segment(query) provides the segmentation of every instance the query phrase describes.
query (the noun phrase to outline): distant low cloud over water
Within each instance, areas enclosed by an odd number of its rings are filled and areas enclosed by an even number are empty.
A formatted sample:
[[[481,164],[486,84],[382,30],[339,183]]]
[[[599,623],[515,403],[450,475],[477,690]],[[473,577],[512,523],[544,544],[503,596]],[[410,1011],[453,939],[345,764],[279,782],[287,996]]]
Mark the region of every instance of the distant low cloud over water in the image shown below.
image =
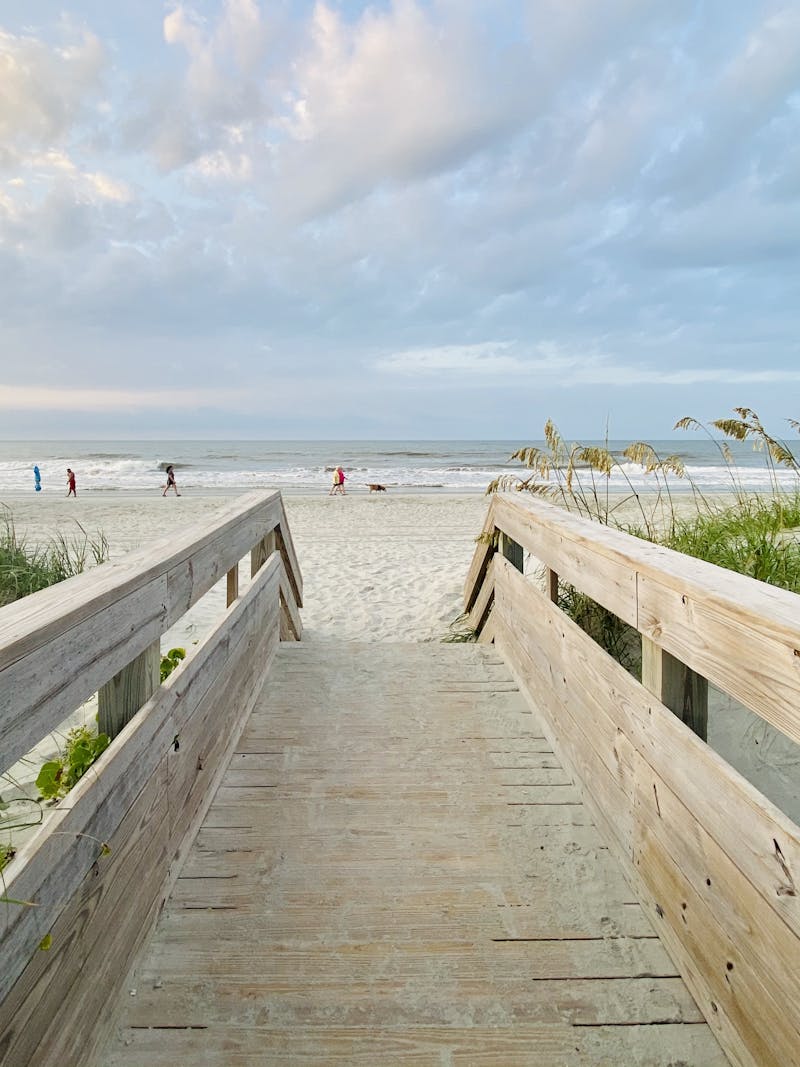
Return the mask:
[[[800,415],[800,7],[788,2],[529,0],[326,0],[204,0],[101,5],[94,0],[28,0],[0,10],[0,436],[183,435],[282,437],[535,437],[548,415],[569,435],[598,436],[609,419],[614,436],[665,436],[687,411],[705,420],[747,403],[769,421]]]

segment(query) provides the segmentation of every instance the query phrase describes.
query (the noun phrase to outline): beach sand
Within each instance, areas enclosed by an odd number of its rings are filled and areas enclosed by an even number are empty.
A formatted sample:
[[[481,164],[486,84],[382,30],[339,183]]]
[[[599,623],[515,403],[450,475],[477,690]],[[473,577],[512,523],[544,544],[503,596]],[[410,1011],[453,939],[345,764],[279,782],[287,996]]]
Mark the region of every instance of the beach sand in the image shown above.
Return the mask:
[[[311,496],[285,495],[284,502],[304,581],[303,636],[306,641],[321,641],[329,637],[385,641],[442,641],[461,613],[464,581],[486,513],[489,499],[480,494],[359,494],[331,497],[326,492]],[[78,521],[91,537],[98,529],[107,537],[112,559],[119,559],[125,552],[207,519],[238,494],[169,496],[94,492],[71,498],[39,495],[7,501],[18,533],[40,543],[59,531],[69,538],[79,533]],[[800,820],[799,748],[734,701],[710,687],[709,743],[795,820]],[[212,629],[225,606],[224,581],[219,583],[162,640],[162,651],[178,646],[190,649]],[[73,723],[91,719],[94,710],[90,704],[72,718]],[[44,742],[39,757],[53,742]]]
[[[420,641],[439,640],[447,634],[449,623],[460,614],[463,585],[489,501],[481,494],[349,494],[333,497],[324,495],[283,497],[304,583],[303,639],[313,640],[325,637]],[[39,544],[59,532],[67,538],[81,535],[78,522],[91,537],[101,530],[108,540],[111,558],[117,560],[128,551],[208,519],[237,495],[162,497],[160,493],[145,495],[95,492],[70,499],[63,497],[28,498],[9,501],[17,534]],[[197,640],[213,625],[224,605],[224,583],[219,583],[165,639],[165,643]]]

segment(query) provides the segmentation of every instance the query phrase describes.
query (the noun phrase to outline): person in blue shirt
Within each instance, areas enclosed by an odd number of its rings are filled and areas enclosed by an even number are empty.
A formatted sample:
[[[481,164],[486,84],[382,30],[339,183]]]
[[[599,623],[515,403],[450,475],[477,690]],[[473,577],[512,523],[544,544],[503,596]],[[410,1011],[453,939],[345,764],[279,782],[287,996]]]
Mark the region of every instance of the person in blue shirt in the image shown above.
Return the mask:
[[[40,471],[38,465],[34,465],[33,469],[34,477],[34,487],[36,492],[40,492],[42,487],[41,486],[41,478]]]

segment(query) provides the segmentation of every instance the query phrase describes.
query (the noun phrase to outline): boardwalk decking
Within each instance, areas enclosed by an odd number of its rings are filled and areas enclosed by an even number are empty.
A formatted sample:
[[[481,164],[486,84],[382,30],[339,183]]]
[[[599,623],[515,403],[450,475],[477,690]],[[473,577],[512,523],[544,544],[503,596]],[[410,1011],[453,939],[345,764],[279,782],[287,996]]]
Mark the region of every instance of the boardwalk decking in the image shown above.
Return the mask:
[[[119,1003],[113,1037],[96,1067],[174,1067],[188,1063],[230,1067],[260,1064],[442,1067],[612,1065],[721,1067],[727,1062],[609,853],[501,659],[490,646],[314,643],[281,644],[269,681],[248,723],[162,916]]]

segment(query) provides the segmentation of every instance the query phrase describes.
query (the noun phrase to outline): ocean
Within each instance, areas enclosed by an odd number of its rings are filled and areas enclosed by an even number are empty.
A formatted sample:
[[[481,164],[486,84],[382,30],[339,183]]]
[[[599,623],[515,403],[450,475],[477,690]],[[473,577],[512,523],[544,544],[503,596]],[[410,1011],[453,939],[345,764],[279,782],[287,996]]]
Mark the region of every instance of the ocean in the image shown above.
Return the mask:
[[[511,453],[523,443],[543,446],[543,442],[461,441],[90,441],[0,441],[0,498],[34,491],[33,464],[39,465],[43,493],[66,492],[66,467],[76,472],[79,493],[96,491],[151,492],[164,484],[166,464],[173,463],[180,492],[221,492],[274,488],[290,493],[324,492],[329,488],[333,468],[340,464],[347,474],[346,490],[367,492],[368,483],[379,483],[390,489],[408,492],[482,492],[494,477],[526,473],[520,462],[510,460]],[[682,438],[650,443],[662,457],[676,453],[685,465],[687,474],[701,491],[726,491],[732,488],[730,473],[713,441]],[[756,492],[770,489],[771,482],[764,456],[747,443],[730,442],[740,485],[746,490]],[[629,441],[612,441],[607,444],[619,463],[610,480],[611,489],[646,491],[655,487],[654,477],[621,456]],[[798,484],[792,471],[778,471],[779,483],[789,489]],[[689,491],[688,479],[673,478],[670,489]]]

